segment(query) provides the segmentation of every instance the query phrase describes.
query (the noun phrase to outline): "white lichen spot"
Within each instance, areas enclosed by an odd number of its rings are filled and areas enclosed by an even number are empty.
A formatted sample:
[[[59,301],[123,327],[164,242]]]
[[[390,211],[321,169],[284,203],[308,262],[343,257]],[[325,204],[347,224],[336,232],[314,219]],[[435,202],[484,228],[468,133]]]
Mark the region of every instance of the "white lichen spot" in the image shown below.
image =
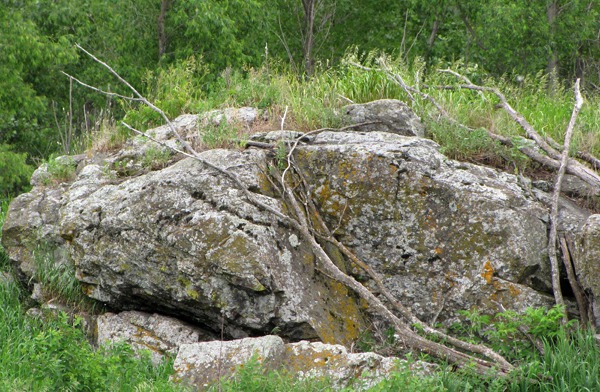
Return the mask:
[[[296,234],[291,234],[288,239],[290,244],[293,248],[297,248],[300,244],[300,242]]]
[[[449,208],[451,212],[456,212],[457,210],[457,206],[455,202],[453,200],[451,203],[450,201]]]

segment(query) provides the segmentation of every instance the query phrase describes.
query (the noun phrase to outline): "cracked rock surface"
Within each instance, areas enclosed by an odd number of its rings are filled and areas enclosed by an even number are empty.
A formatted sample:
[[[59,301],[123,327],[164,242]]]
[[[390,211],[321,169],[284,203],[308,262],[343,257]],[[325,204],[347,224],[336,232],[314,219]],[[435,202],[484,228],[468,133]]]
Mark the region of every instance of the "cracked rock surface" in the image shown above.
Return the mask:
[[[313,339],[350,346],[370,318],[363,303],[349,290],[318,271],[312,250],[289,228],[268,213],[250,204],[229,180],[196,160],[174,158],[160,166],[144,167],[149,141],[134,140],[113,154],[80,157],[73,182],[34,186],[31,192],[13,199],[4,225],[3,244],[26,283],[36,270],[35,255],[41,242],[57,263],[72,263],[87,295],[109,305],[113,310],[137,310],[173,316],[215,333],[222,331],[231,339],[265,335],[275,331],[288,340]],[[522,310],[529,306],[552,305],[549,265],[547,257],[548,195],[521,178],[492,169],[447,159],[432,140],[373,130],[366,132],[324,132],[310,137],[298,147],[294,157],[322,214],[339,239],[383,276],[385,285],[423,321],[453,322],[459,310],[477,308],[483,313],[497,313],[499,304],[507,309]],[[201,153],[202,158],[237,175],[246,188],[260,200],[284,212],[288,211],[269,179],[270,168],[277,164],[266,150],[250,148],[245,150],[212,149]],[[563,200],[560,207],[561,231],[576,235],[590,214]],[[327,248],[336,263],[370,287],[372,282],[334,250]],[[187,135],[194,132],[197,118],[187,116],[177,121]],[[150,132],[163,141],[177,144],[164,127]]]

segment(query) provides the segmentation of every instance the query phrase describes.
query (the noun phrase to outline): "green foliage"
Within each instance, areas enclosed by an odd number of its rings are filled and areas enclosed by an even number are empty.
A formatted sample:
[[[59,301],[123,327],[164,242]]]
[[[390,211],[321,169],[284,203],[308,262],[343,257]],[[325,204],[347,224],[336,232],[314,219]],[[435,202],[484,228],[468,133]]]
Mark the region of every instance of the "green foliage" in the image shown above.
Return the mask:
[[[89,310],[93,310],[96,304],[91,299],[84,295],[81,285],[76,278],[76,273],[74,264],[67,259],[56,260],[55,255],[57,251],[45,243],[41,242],[34,252],[34,258],[35,272],[33,276],[34,280],[42,284],[42,289],[45,300],[53,299],[65,304],[82,309]]]
[[[211,122],[211,119],[209,125],[201,128],[200,132],[202,143],[202,147],[208,149],[227,147],[232,145],[239,145],[240,141],[240,135],[237,127],[233,124],[229,123],[224,119],[216,125]]]
[[[592,331],[586,330],[577,330],[571,334],[562,329],[555,335],[554,339],[545,341],[545,353],[540,369],[544,377],[549,378],[550,382],[540,382],[542,391],[570,390],[591,391],[600,390],[600,378],[596,375],[600,374],[600,347]]]
[[[9,198],[4,199],[0,197],[0,272],[9,270],[10,261],[2,245],[2,228],[4,224],[10,200]]]
[[[154,367],[148,356],[137,358],[128,346],[118,345],[97,351],[89,344],[78,319],[71,323],[67,314],[61,313],[55,318],[47,318],[43,321],[25,316],[20,304],[20,291],[16,283],[0,282],[0,304],[3,316],[0,326],[0,338],[3,343],[0,347],[0,390],[71,391],[121,391],[146,390],[174,391],[179,389],[168,382],[168,378],[172,370],[172,363],[166,362]]]
[[[193,55],[201,54],[213,72],[233,66],[238,67],[248,63],[256,65],[268,37],[266,27],[267,19],[271,14],[270,9],[265,1],[249,0],[231,0],[224,2],[218,2],[183,0],[174,3],[166,17],[167,33],[170,37],[168,52],[176,59],[186,59]]]
[[[192,56],[184,60],[173,63],[165,69],[160,68],[154,71],[147,71],[143,82],[146,87],[145,96],[163,111],[171,119],[185,113],[195,113],[201,110],[203,101],[203,80],[209,72],[201,59]],[[128,102],[120,101],[126,111],[124,121],[138,130],[162,124],[164,120],[157,112],[145,105],[132,105]]]
[[[506,311],[498,314],[494,317],[487,315],[483,315],[476,311],[461,311],[460,313],[467,321],[453,325],[453,330],[473,343],[484,341],[511,360],[516,361],[526,362],[528,358],[535,357],[535,348],[530,339],[541,341],[546,340],[550,341],[571,327],[576,321],[572,321],[566,326],[561,325],[564,313],[564,308],[556,306],[549,309],[541,308],[527,308],[523,314],[519,314],[513,311]]]
[[[45,164],[47,169],[41,175],[41,180],[43,184],[48,185],[71,181],[75,178],[76,170],[77,166],[73,158],[66,156],[59,157],[51,157]]]
[[[30,177],[33,171],[32,167],[26,163],[26,154],[13,152],[9,146],[5,144],[0,144],[0,199],[7,197],[10,195],[16,195],[28,188]]]
[[[57,136],[51,122],[51,113],[48,109],[50,103],[42,90],[55,83],[57,70],[75,59],[74,52],[65,38],[54,40],[43,34],[35,23],[28,18],[26,10],[16,1],[5,1],[0,9],[0,47],[2,51],[0,58],[0,144],[11,144],[15,150],[39,156],[51,152],[56,146]],[[50,81],[45,75],[55,75],[54,81]]]
[[[288,164],[288,160],[287,157],[289,152],[285,142],[282,140],[277,143],[275,151],[275,159],[278,170],[279,169],[284,171]]]
[[[145,152],[145,153],[142,159],[142,166],[154,170],[160,169],[165,167],[170,160],[172,155],[171,151],[165,148],[153,146]]]
[[[425,377],[416,375],[414,371],[410,369],[408,365],[406,365],[395,371],[391,374],[392,375],[373,387],[367,390],[371,392],[389,392],[393,391],[418,392],[426,391],[437,392],[447,391],[447,389],[443,387],[443,383],[439,376],[431,376]]]

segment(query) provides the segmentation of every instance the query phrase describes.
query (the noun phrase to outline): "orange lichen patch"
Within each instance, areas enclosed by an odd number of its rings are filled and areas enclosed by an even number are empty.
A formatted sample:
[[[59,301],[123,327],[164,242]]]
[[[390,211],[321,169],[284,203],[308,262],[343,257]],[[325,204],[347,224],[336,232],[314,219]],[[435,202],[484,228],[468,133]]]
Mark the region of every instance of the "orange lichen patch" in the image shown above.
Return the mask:
[[[435,250],[435,254],[437,255],[441,255],[443,253],[443,249],[440,247],[436,247]]]
[[[361,329],[363,325],[360,306],[350,295],[346,286],[337,282],[332,282],[328,285],[330,302],[328,305],[329,309],[322,309],[320,318],[311,323],[323,343],[349,345],[359,337]]]
[[[480,275],[486,280],[487,284],[491,284],[494,272],[494,269],[491,264],[490,260],[487,260],[485,264],[484,263],[483,271]]]
[[[512,297],[516,297],[520,296],[521,292],[521,288],[520,290],[516,285],[511,284],[510,286],[509,284],[509,292],[511,296]]]
[[[286,345],[285,350],[286,368],[296,373],[301,371],[305,372],[313,370],[317,372],[321,369],[328,368],[334,366],[338,366],[345,361],[343,361],[343,352],[340,350],[335,348],[321,349],[312,348],[308,345],[305,347],[291,344],[293,345]]]

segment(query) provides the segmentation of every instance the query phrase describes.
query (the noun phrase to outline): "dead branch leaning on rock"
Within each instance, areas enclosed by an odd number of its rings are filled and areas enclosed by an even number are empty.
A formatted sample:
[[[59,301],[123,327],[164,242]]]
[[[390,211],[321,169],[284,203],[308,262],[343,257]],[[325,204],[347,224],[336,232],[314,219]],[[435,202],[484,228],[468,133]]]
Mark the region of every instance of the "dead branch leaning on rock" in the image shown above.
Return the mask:
[[[284,186],[283,191],[285,199],[289,204],[296,218],[294,218],[261,201],[246,188],[238,177],[228,170],[212,164],[205,160],[184,141],[163,111],[152,104],[119,75],[108,65],[98,59],[78,45],[80,49],[106,68],[122,82],[132,90],[139,100],[161,115],[168,125],[170,130],[184,147],[185,151],[169,146],[137,130],[125,123],[122,124],[132,131],[185,156],[195,159],[208,167],[221,173],[228,179],[242,192],[249,202],[259,208],[269,212],[286,224],[295,229],[311,248],[326,273],[355,292],[368,303],[370,308],[384,318],[393,325],[399,337],[408,347],[425,352],[436,357],[444,359],[460,367],[471,366],[479,373],[503,376],[513,369],[512,365],[498,354],[489,349],[482,352],[493,361],[488,361],[451,348],[439,343],[427,339],[417,334],[405,323],[396,316],[372,293],[364,286],[353,278],[342,272],[331,259],[318,242],[304,213],[292,190],[285,183],[285,173],[282,178]],[[291,160],[290,153],[287,161]]]
[[[500,106],[506,110],[513,120],[525,130],[528,137],[535,141],[540,140],[543,146],[539,146],[549,155],[544,155],[537,150],[525,144],[521,146],[515,146],[511,139],[494,133],[486,129],[488,136],[506,146],[516,148],[531,159],[549,168],[556,170],[560,168],[561,153],[553,147],[559,145],[555,141],[543,139],[524,117],[512,108],[503,94],[497,89],[475,85],[467,78],[452,70],[439,70],[443,72],[451,74],[467,82],[468,84],[443,86],[424,86],[431,88],[450,90],[457,89],[471,89],[481,93],[486,91],[494,93],[501,101]],[[384,59],[379,59],[380,69],[368,67],[352,62],[348,62],[349,65],[368,71],[382,71],[395,83],[405,90],[409,97],[414,100],[414,93],[432,104],[441,116],[452,124],[469,131],[476,130],[461,123],[455,119],[430,95],[406,84],[402,78],[396,78],[394,73],[386,63]],[[571,159],[567,168],[567,172],[578,177],[595,188],[600,190],[600,176],[592,169],[582,165],[575,160]],[[600,170],[600,160],[590,154],[578,151],[575,156],[590,164],[595,170]]]
[[[583,99],[580,92],[579,86],[580,80],[577,79],[574,87],[575,97],[575,103],[571,117],[566,131],[560,166],[556,179],[553,191],[548,244],[548,253],[551,265],[552,281],[555,303],[563,307],[565,306],[560,283],[560,272],[557,257],[557,234],[558,206],[562,182],[569,160],[569,151],[576,120],[583,103]],[[568,319],[565,312],[562,322],[566,323]]]
[[[562,154],[551,146],[520,113],[515,110],[508,102],[505,96],[496,88],[480,86],[471,84],[459,84],[461,85],[437,86],[429,86],[432,88],[449,90],[460,89],[468,89],[478,91],[490,92],[497,96],[500,101],[499,106],[505,110],[509,115],[525,132],[528,138],[532,140],[555,162],[550,165],[556,169],[560,169],[561,166]],[[583,165],[575,159],[568,159],[568,164],[566,167],[567,172],[574,175],[595,188],[600,188],[600,175],[590,168]],[[440,72],[451,73],[449,70],[440,70]],[[543,161],[544,164],[549,163],[548,159]],[[529,156],[533,159],[536,158]]]

